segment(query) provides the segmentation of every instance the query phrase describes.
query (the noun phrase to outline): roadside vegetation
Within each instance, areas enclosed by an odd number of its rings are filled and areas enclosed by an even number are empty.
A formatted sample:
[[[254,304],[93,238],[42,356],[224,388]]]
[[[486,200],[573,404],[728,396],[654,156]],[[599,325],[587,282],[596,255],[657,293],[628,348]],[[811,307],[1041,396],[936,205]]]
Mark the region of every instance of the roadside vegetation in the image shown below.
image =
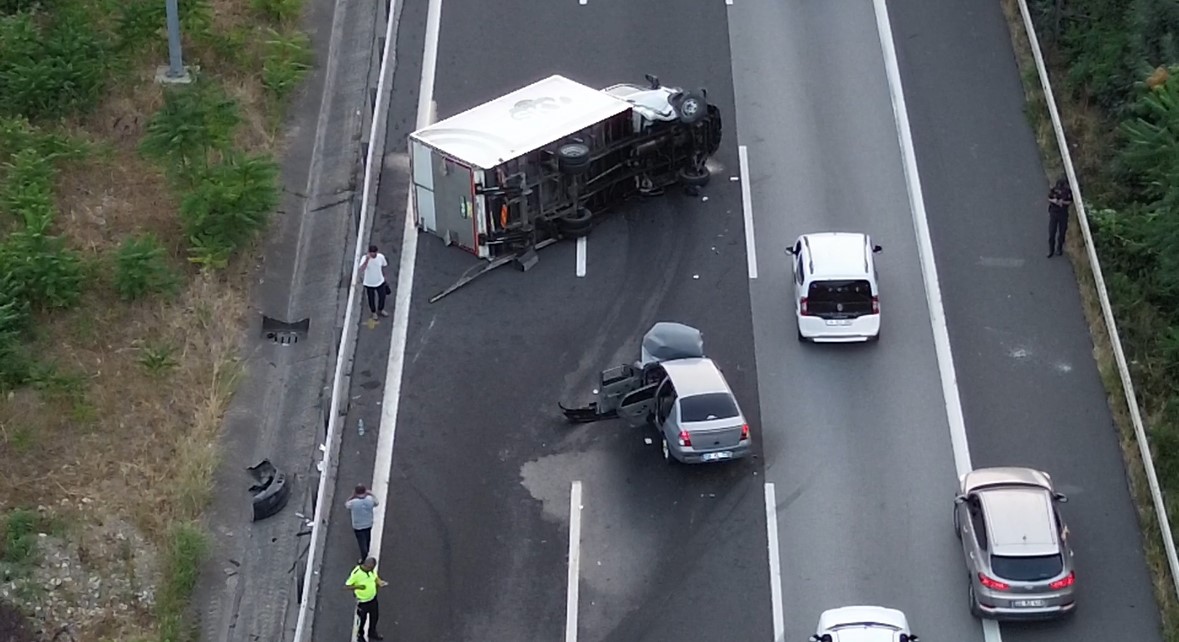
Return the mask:
[[[211,491],[221,417],[238,376],[238,350],[245,316],[250,250],[279,200],[278,149],[284,106],[310,68],[310,40],[297,28],[304,0],[179,0],[187,65],[197,68],[189,85],[163,86],[154,81],[157,66],[167,63],[164,3],[160,0],[0,0],[0,638],[7,640],[143,641],[184,642],[192,637],[186,608],[207,543],[199,522]]]
[[[1179,187],[1179,5],[1170,0],[1028,0],[1086,203],[1094,240],[1147,429],[1151,450],[1171,521],[1179,519]],[[1067,247],[1078,275],[1098,361],[1119,430],[1130,479],[1144,533],[1144,545],[1155,581],[1155,591],[1163,616],[1165,640],[1179,642],[1179,601],[1176,596],[1126,404],[1080,232],[1071,231]],[[1028,117],[1038,137],[1049,179],[1063,174],[1061,159],[1017,0],[1003,0],[1028,98]]]

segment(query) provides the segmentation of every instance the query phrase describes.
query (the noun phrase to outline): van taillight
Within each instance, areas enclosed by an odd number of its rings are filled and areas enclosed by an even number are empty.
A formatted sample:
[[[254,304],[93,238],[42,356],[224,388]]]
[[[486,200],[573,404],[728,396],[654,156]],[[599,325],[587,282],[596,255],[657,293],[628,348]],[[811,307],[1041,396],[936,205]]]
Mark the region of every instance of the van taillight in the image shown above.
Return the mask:
[[[802,297],[800,303],[800,314],[804,316],[809,315],[808,305],[808,301],[807,297]]]
[[[879,296],[872,296],[872,314],[879,314],[880,310],[879,303]]]

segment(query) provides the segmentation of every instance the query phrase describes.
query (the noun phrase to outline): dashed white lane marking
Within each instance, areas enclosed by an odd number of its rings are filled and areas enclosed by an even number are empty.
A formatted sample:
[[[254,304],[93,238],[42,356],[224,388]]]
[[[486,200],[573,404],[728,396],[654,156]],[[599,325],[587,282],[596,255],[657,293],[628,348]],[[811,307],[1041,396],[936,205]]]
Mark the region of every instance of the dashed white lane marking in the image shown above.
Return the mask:
[[[927,218],[896,52],[887,8],[886,0],[873,0],[874,8],[898,136],[910,203],[919,249],[928,307],[941,380],[956,470],[959,476],[972,470],[972,466],[957,382]],[[999,627],[994,621],[983,620],[982,629],[986,642],[1001,642]]]
[[[582,485],[581,481],[573,481],[571,486],[570,505],[570,535],[568,555],[568,561],[566,629],[565,642],[575,642],[577,638],[578,624],[579,581],[581,533]]]
[[[584,277],[586,274],[586,262],[587,238],[583,236],[577,239],[576,246],[576,277]]]
[[[757,262],[754,232],[752,202],[748,163],[747,147],[741,144],[738,148],[739,156],[739,168],[741,187],[748,269],[750,279],[757,279]]]
[[[783,642],[785,633],[781,578],[780,553],[778,531],[778,521],[776,511],[776,495],[774,483],[765,483],[765,504],[767,531],[772,613],[774,642]]]

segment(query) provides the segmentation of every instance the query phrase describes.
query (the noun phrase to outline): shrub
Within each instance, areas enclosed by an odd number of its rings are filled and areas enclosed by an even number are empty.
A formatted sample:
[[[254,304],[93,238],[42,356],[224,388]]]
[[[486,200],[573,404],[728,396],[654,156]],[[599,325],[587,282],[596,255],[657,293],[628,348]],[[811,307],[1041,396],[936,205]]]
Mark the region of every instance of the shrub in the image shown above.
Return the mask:
[[[290,22],[298,18],[302,10],[303,0],[251,0],[252,9],[268,20],[282,24]]]
[[[114,283],[117,291],[125,300],[135,300],[154,293],[172,293],[178,285],[178,277],[168,265],[165,250],[153,235],[145,234],[125,239],[121,245],[115,258],[115,274]]]
[[[274,97],[281,100],[287,97],[293,89],[297,87],[311,68],[312,55],[309,38],[303,33],[297,32],[290,35],[284,35],[269,29],[269,38],[264,42],[262,76],[263,84]]]
[[[3,165],[6,180],[0,187],[0,209],[20,218],[27,227],[43,231],[51,220],[53,211],[52,198],[53,169],[47,158],[33,148],[28,148],[15,154],[12,161]]]
[[[264,227],[271,212],[278,202],[278,166],[271,158],[262,156],[250,157],[232,154],[221,163],[212,167],[201,176],[194,189],[181,201],[181,215],[190,244],[191,258],[196,263],[218,267],[224,266],[231,255],[250,241],[255,233]]]
[[[213,162],[215,154],[223,153],[231,144],[234,131],[240,121],[237,105],[215,86],[200,82],[187,87],[177,87],[166,91],[164,105],[149,122],[141,149],[147,156],[162,162],[173,177],[186,182],[192,182],[195,174],[204,170]]]
[[[31,307],[43,310],[72,307],[80,297],[83,281],[82,265],[77,255],[66,247],[60,238],[31,229],[14,231],[0,247],[0,273],[9,274],[14,281],[19,284],[21,294]]]
[[[29,13],[20,13],[0,19],[0,114],[11,116],[22,115],[32,118],[54,119],[93,108],[102,95],[106,80],[106,44],[89,19],[81,12],[62,10],[44,26],[40,26]]]
[[[1125,175],[1134,179],[1143,198],[1149,203],[1174,197],[1173,185],[1179,184],[1179,80],[1172,78],[1153,89],[1144,89],[1129,108],[1130,118],[1122,123],[1121,127],[1126,139],[1125,147],[1120,155],[1120,169]]]
[[[3,549],[0,559],[9,564],[21,566],[29,564],[33,560],[36,550],[37,531],[40,521],[36,513],[25,509],[14,509],[4,518]]]
[[[134,53],[149,45],[154,45],[162,49],[166,46],[166,4],[159,0],[124,0],[117,11],[116,48],[123,53]],[[182,32],[187,37],[202,40],[212,33],[212,8],[207,0],[178,0],[178,9]]]
[[[163,583],[160,589],[157,603],[160,631],[160,639],[166,642],[176,642],[190,638],[189,626],[185,621],[185,611],[188,600],[196,584],[200,568],[207,550],[207,540],[205,534],[196,524],[180,523],[170,529],[165,551]]]

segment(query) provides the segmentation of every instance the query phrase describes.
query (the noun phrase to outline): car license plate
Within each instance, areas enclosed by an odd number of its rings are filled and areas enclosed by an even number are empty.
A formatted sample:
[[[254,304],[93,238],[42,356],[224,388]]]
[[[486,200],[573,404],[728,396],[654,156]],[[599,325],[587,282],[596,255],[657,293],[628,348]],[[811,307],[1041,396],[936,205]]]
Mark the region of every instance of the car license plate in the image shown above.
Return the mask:
[[[850,326],[853,322],[850,320],[827,320],[826,324],[830,326]]]
[[[1028,600],[1013,600],[1012,605],[1017,608],[1028,608],[1041,607],[1045,606],[1045,600],[1039,599],[1030,599]]]
[[[712,461],[732,459],[732,451],[722,451],[720,452],[704,453],[701,457],[701,461]]]

